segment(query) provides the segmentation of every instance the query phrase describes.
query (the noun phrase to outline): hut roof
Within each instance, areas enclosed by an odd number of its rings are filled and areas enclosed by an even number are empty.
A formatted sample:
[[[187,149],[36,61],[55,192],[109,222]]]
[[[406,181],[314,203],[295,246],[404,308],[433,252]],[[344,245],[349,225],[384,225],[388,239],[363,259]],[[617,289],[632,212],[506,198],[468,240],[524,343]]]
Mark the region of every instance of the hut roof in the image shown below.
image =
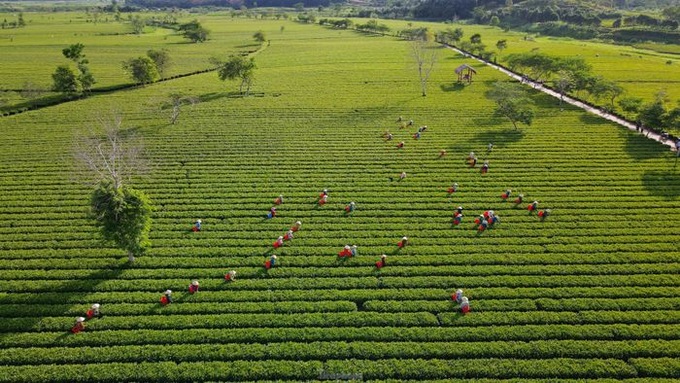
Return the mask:
[[[476,74],[477,73],[475,69],[470,66],[466,64],[463,64],[461,65],[455,69],[455,72],[456,74],[460,74],[463,70],[467,69]]]

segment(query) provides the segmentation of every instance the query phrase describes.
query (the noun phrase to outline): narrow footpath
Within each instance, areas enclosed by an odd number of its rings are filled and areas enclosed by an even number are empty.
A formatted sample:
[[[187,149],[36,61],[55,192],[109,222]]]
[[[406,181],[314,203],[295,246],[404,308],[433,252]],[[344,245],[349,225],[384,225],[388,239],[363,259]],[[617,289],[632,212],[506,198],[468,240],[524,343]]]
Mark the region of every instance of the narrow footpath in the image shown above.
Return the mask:
[[[523,83],[531,85],[533,88],[558,99],[562,96],[559,93],[538,83],[524,77],[520,74],[516,73],[492,63],[471,55],[455,47],[448,46],[448,48],[468,58],[472,58],[505,74]],[[596,115],[625,127],[631,130],[637,130],[636,125],[630,122],[568,96],[564,94],[563,101],[569,104],[573,105],[582,109],[589,113]],[[671,150],[675,150],[675,143],[671,140],[656,133],[648,130],[640,132],[648,138],[669,146]]]

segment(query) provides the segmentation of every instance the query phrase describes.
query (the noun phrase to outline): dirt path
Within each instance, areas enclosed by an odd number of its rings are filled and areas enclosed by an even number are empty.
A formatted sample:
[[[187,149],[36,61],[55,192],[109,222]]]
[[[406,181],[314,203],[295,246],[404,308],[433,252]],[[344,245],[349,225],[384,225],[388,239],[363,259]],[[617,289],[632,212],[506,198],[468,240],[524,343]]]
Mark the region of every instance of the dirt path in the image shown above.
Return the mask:
[[[533,88],[558,99],[562,96],[557,92],[549,88],[544,87],[542,84],[526,79],[521,75],[504,68],[497,65],[473,56],[455,47],[447,46],[452,50],[466,57],[472,58],[505,74],[523,83],[530,84]],[[599,109],[584,103],[567,95],[563,95],[563,101],[569,104],[573,105],[582,109],[589,113],[594,114],[608,120],[618,124],[631,130],[637,131],[635,124],[603,111]],[[656,133],[646,130],[640,132],[648,138],[669,146],[671,150],[675,150],[675,143],[671,140],[663,137]]]

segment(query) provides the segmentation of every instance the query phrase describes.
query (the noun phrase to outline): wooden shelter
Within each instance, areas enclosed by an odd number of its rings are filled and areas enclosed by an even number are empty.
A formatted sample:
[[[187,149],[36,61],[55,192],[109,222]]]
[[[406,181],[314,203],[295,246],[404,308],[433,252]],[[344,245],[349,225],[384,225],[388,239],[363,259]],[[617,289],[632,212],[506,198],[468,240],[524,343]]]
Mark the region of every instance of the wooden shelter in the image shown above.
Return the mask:
[[[471,83],[472,81],[473,74],[477,74],[476,70],[470,66],[466,64],[461,65],[455,69],[455,72],[458,76],[458,82],[464,82]]]

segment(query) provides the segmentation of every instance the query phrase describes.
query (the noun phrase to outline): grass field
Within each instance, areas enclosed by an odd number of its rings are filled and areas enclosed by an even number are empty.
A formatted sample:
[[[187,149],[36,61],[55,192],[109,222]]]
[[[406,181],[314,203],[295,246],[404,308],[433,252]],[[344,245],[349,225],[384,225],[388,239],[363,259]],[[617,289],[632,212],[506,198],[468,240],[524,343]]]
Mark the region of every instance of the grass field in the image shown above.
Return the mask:
[[[187,13],[177,13],[181,21],[186,22],[197,19],[210,30],[212,39],[202,44],[192,44],[171,29],[147,27],[142,35],[134,35],[129,22],[103,21],[97,24],[91,23],[83,12],[65,12],[61,13],[28,13],[25,18],[28,24],[26,28],[0,30],[0,48],[3,52],[0,74],[3,78],[2,89],[20,89],[27,80],[45,88],[52,86],[51,76],[56,66],[70,63],[62,54],[62,49],[76,43],[81,43],[85,46],[84,53],[89,61],[90,68],[98,82],[95,87],[108,86],[132,82],[122,68],[122,61],[143,55],[151,48],[165,48],[171,53],[172,63],[167,76],[191,72],[212,67],[208,59],[213,56],[225,57],[232,53],[258,49],[251,35],[260,28],[265,28],[267,33],[279,32],[280,23],[259,24],[258,20],[240,20],[236,22],[224,14],[200,15],[191,15]],[[141,17],[146,18],[154,16],[163,17],[162,13],[140,13]],[[13,18],[6,14],[0,14],[9,19]]]
[[[676,44],[639,44],[635,46],[615,45],[602,42],[577,40],[568,38],[528,35],[524,33],[512,31],[507,32],[495,27],[478,25],[429,23],[413,22],[411,27],[425,26],[434,31],[443,30],[448,27],[464,29],[464,40],[478,32],[490,51],[498,51],[495,47],[497,40],[506,39],[509,46],[499,54],[501,63],[505,62],[504,57],[513,53],[536,51],[560,57],[580,56],[593,66],[593,72],[621,84],[628,93],[625,95],[640,97],[647,101],[654,100],[655,94],[661,90],[666,92],[673,103],[680,99],[680,89],[677,85],[680,81],[680,57],[678,50],[680,46]],[[385,21],[394,31],[410,28],[405,21]],[[360,19],[355,20],[361,23]]]
[[[671,382],[680,375],[680,252],[676,246],[680,229],[680,175],[668,148],[623,129],[534,93],[539,112],[533,126],[514,130],[508,122],[491,116],[492,104],[482,95],[501,74],[478,65],[478,81],[464,88],[453,86],[453,68],[467,61],[445,49],[430,81],[429,96],[422,97],[405,41],[279,21],[218,21],[224,33],[204,48],[207,56],[244,44],[255,29],[266,30],[272,43],[255,57],[258,66],[253,97],[230,97],[237,84],[219,82],[214,72],[109,94],[0,119],[0,317],[0,382],[80,381],[333,380],[417,380],[546,381],[591,379]],[[74,134],[113,110],[123,113],[125,126],[143,135],[154,172],[134,182],[156,204],[150,252],[129,266],[124,253],[103,244],[88,214],[89,187],[71,181],[69,152]],[[179,124],[172,125],[152,107],[154,100],[179,90],[205,100],[183,111]],[[508,187],[553,212],[545,222],[499,197]],[[280,265],[267,273],[262,270],[273,241],[299,219],[303,229],[277,253]],[[69,335],[73,319],[97,301],[104,317],[89,321],[85,333]],[[503,223],[478,235],[471,220],[488,208],[497,212]],[[464,156],[473,150],[491,162],[488,175],[464,166]],[[473,310],[466,317],[458,314],[449,294],[463,287]],[[401,115],[429,128],[418,141],[410,137],[416,129],[399,129],[394,120]],[[342,262],[335,255],[347,244],[358,245],[358,257]],[[263,219],[280,193],[286,197],[275,219]],[[459,204],[466,210],[462,226],[451,225],[452,212]],[[175,302],[164,308],[157,303],[163,290],[173,289]],[[190,280],[199,278],[202,290],[193,296],[185,292]],[[331,193],[327,206],[317,207],[316,198],[324,187]],[[224,283],[223,274],[232,268],[238,271],[236,282]],[[389,264],[379,272],[373,265],[384,252]],[[346,217],[342,207],[355,200],[358,210]],[[201,233],[189,231],[197,218],[204,220]],[[395,243],[406,234],[410,245],[399,251]],[[396,136],[390,143],[380,137],[387,128]],[[455,181],[461,189],[450,197],[446,189]],[[483,154],[492,140],[494,151]]]
[[[143,35],[131,34],[132,28],[124,17],[122,22],[116,22],[110,17],[103,17],[101,22],[94,24],[84,12],[71,12],[27,13],[26,19],[28,24],[26,28],[0,30],[0,49],[4,50],[0,72],[3,79],[0,90],[21,90],[28,81],[44,89],[50,89],[52,82],[50,75],[58,65],[68,63],[60,51],[69,44],[82,43],[97,81],[96,88],[131,82],[120,65],[124,60],[144,54],[149,47],[169,49],[174,62],[166,77],[210,68],[209,58],[214,56],[223,57],[229,54],[257,49],[251,36],[254,32],[262,28],[268,38],[286,39],[279,27],[288,25],[286,20],[272,20],[264,22],[255,19],[233,18],[226,12],[192,14],[187,12],[174,13],[182,23],[198,18],[212,33],[212,39],[202,44],[191,44],[173,31],[161,28],[147,27]],[[464,29],[466,40],[473,34],[480,33],[485,44],[493,51],[498,40],[508,40],[508,48],[499,54],[501,63],[508,54],[530,51],[538,51],[557,56],[582,56],[592,65],[595,73],[622,85],[626,92],[625,96],[641,97],[646,101],[653,101],[659,91],[667,93],[671,106],[680,99],[680,57],[677,44],[638,44],[634,46],[616,45],[593,41],[583,41],[566,38],[531,36],[527,39],[527,34],[487,26],[459,24],[450,25],[439,23],[393,20],[384,20],[393,31],[424,26],[436,32],[451,27]],[[6,92],[0,95],[10,105],[24,102],[18,93]],[[166,14],[149,12],[140,14],[145,18],[153,17],[162,18]],[[13,21],[15,14],[0,13],[0,17]],[[363,19],[355,19],[355,23],[364,23]]]

